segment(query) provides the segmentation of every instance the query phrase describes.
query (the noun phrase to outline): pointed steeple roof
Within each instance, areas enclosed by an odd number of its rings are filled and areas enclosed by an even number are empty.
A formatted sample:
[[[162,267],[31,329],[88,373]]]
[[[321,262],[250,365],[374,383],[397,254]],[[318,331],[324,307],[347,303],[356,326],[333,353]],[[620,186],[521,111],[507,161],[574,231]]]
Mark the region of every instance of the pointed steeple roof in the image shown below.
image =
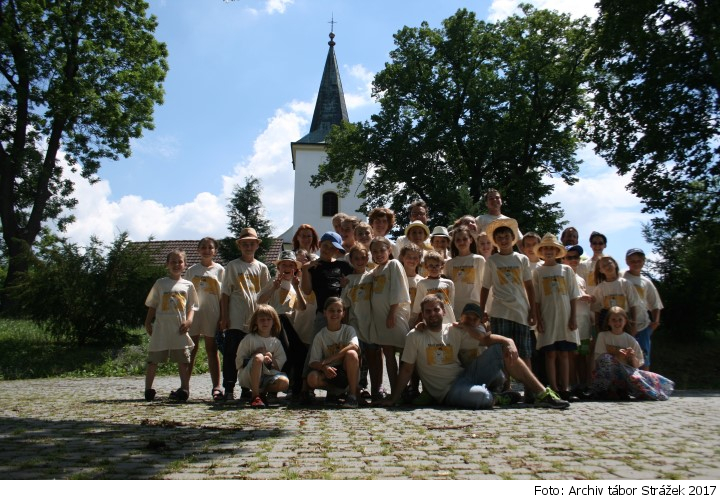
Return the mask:
[[[343,121],[349,121],[342,85],[334,49],[335,44],[334,39],[335,35],[331,31],[330,35],[329,48],[321,81],[316,104],[309,133],[297,142],[302,143],[323,143],[332,126],[338,125]]]

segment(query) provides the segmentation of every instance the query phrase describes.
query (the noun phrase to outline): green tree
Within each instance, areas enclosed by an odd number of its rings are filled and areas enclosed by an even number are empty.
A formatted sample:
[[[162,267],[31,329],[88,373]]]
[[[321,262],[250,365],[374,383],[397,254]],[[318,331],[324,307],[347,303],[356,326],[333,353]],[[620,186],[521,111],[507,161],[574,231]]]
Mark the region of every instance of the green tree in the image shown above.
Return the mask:
[[[52,235],[45,235],[30,270],[21,276],[11,291],[22,306],[22,311],[57,338],[78,343],[123,344],[128,338],[128,331],[143,324],[146,312],[145,299],[155,280],[164,274],[163,266],[152,265],[148,249],[130,245],[127,233],[121,233],[111,245],[107,246],[95,238],[85,247],[69,243]]]
[[[32,247],[46,220],[55,218],[60,230],[73,218],[63,215],[63,211],[75,205],[72,182],[62,177],[61,151],[71,169],[79,169],[83,176],[93,181],[103,159],[130,155],[130,139],[140,137],[144,128],[152,128],[153,107],[162,102],[163,90],[161,84],[167,72],[166,47],[152,36],[157,24],[155,17],[146,15],[147,5],[143,0],[0,0],[0,221],[9,259],[5,287],[10,286],[29,265]]]
[[[654,212],[662,211],[675,201],[677,192],[708,194],[717,199],[720,162],[720,3],[713,0],[666,1],[662,0],[602,0],[598,3],[599,16],[596,22],[597,44],[592,55],[596,67],[594,127],[592,138],[596,145],[596,151],[621,173],[632,173],[631,190],[645,202],[647,211]],[[711,217],[718,217],[718,203],[712,203],[713,212],[700,211]]]
[[[228,229],[233,236],[221,239],[219,253],[227,262],[241,256],[236,244],[236,238],[244,228],[254,228],[262,242],[255,258],[262,261],[272,242],[272,225],[265,215],[261,199],[262,187],[260,180],[253,176],[245,177],[245,186],[236,185],[233,190],[233,194],[228,203],[228,214],[229,220]]]
[[[419,197],[430,205],[432,221],[448,221],[458,206],[469,206],[482,200],[484,192],[493,186],[503,192],[504,212],[518,218],[521,228],[557,232],[562,214],[559,204],[540,201],[553,190],[542,177],[557,174],[569,183],[575,182],[579,163],[575,156],[583,129],[582,117],[587,109],[586,84],[589,78],[585,54],[591,41],[589,19],[572,20],[567,15],[523,5],[523,15],[514,16],[496,24],[479,21],[473,13],[463,9],[444,21],[441,29],[433,29],[423,22],[419,28],[405,27],[394,35],[396,48],[390,54],[391,59],[375,77],[372,92],[382,108],[367,123],[345,123],[331,131],[328,138],[327,161],[313,181],[318,184],[324,181],[338,182],[342,189],[348,186],[356,170],[366,174],[365,209],[388,204],[403,220],[409,202]],[[467,189],[471,200],[458,200],[459,189]]]

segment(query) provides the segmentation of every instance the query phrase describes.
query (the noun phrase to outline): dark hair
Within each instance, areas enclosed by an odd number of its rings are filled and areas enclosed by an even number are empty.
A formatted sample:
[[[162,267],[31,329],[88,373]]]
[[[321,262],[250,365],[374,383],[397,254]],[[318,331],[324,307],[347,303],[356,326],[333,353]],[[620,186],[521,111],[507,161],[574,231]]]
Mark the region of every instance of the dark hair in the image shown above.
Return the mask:
[[[491,188],[487,190],[484,197],[486,202],[490,195],[496,194],[500,195],[500,193],[497,189],[493,188]]]
[[[600,237],[602,238],[605,245],[607,245],[607,237],[603,234],[599,232],[595,231],[594,231],[590,234],[589,241],[591,244],[594,237]]]
[[[531,237],[536,239],[539,243],[542,239],[539,234],[538,234],[534,232],[528,232],[523,235],[523,237],[520,242],[524,248],[525,239]]]
[[[213,238],[208,236],[201,239],[198,243],[198,250],[202,244],[205,243],[212,243],[215,249],[218,249],[218,244],[217,240]]]
[[[352,258],[352,257],[354,253],[363,252],[366,256],[369,255],[369,249],[364,245],[360,243],[355,243],[355,245],[350,249],[348,253],[349,257],[347,258]]]
[[[424,305],[431,302],[440,304],[443,310],[445,310],[445,305],[442,299],[440,299],[437,295],[433,294],[429,294],[424,297],[421,301],[420,305],[421,315],[424,310]]]
[[[323,310],[328,310],[329,306],[335,303],[339,303],[343,308],[343,312],[345,310],[345,306],[343,302],[342,298],[333,296],[327,298],[324,304]]]
[[[579,235],[579,231],[574,227],[573,226],[569,226],[563,230],[560,237],[560,241],[563,242],[563,241],[566,236],[570,231],[574,231],[575,233]]]
[[[626,333],[630,334],[630,320],[627,312],[622,308],[618,306],[612,306],[607,312],[604,319],[602,327],[604,331],[610,331],[610,326],[609,321],[612,314],[620,315],[624,317],[626,321],[623,329]]]
[[[166,264],[169,263],[170,259],[172,255],[177,255],[182,257],[183,261],[186,261],[186,252],[180,249],[174,249],[169,252],[166,256]]]

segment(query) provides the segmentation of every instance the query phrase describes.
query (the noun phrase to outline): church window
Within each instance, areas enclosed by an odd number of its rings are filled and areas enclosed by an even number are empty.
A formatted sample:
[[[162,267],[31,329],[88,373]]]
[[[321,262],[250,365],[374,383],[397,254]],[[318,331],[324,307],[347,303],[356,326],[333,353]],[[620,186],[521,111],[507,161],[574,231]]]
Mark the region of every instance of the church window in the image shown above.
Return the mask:
[[[339,199],[337,193],[331,191],[323,193],[322,198],[322,216],[331,217],[338,213],[339,209]]]

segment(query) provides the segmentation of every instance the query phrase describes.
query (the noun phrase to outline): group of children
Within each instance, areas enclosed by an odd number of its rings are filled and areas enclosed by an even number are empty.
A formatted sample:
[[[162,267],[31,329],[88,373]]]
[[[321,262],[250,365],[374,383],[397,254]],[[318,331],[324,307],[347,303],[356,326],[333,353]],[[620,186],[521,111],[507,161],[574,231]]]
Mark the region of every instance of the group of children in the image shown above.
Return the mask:
[[[206,237],[197,246],[202,261],[185,272],[185,255],[180,251],[171,252],[167,259],[168,277],[158,280],[148,296],[146,330],[151,337],[144,398],[150,402],[155,396],[153,381],[157,364],[168,359],[179,363],[180,388],[170,393],[171,400],[184,401],[189,397],[189,381],[200,337],[204,337],[212,383],[212,398],[217,401],[234,399],[238,381],[252,407],[264,408],[273,393],[289,391],[299,402],[312,403],[315,388],[327,389],[329,399],[338,396],[345,407],[354,408],[366,400],[383,400],[383,367],[393,388],[399,371],[396,353],[403,349],[408,332],[422,321],[419,304],[426,295],[435,295],[445,304],[445,321],[452,323],[467,304],[475,304],[491,332],[513,339],[521,360],[533,369],[532,360],[541,352],[548,386],[568,401],[591,393],[596,397],[666,399],[672,391],[672,382],[647,370],[650,362],[650,334],[658,326],[661,303],[652,282],[641,274],[645,256],[638,248],[627,252],[628,271],[621,276],[616,260],[603,254],[607,241],[604,235],[593,232],[590,241],[594,254],[585,260],[574,227],[564,230],[561,243],[554,235],[521,234],[516,220],[498,215],[486,221],[468,215],[454,222],[451,231],[441,225],[429,230],[427,205],[417,201],[410,206],[410,224],[394,243],[386,236],[395,223],[394,213],[385,207],[371,210],[367,223],[341,213],[333,218],[334,230],[320,235],[309,225],[301,225],[293,238],[293,251],[284,251],[275,263],[278,272],[273,279],[266,265],[254,258],[261,242],[253,228],[244,229],[236,241],[242,256],[223,267],[214,262],[218,242]],[[408,401],[423,401],[415,377],[407,387]],[[218,351],[223,353],[221,366]]]

